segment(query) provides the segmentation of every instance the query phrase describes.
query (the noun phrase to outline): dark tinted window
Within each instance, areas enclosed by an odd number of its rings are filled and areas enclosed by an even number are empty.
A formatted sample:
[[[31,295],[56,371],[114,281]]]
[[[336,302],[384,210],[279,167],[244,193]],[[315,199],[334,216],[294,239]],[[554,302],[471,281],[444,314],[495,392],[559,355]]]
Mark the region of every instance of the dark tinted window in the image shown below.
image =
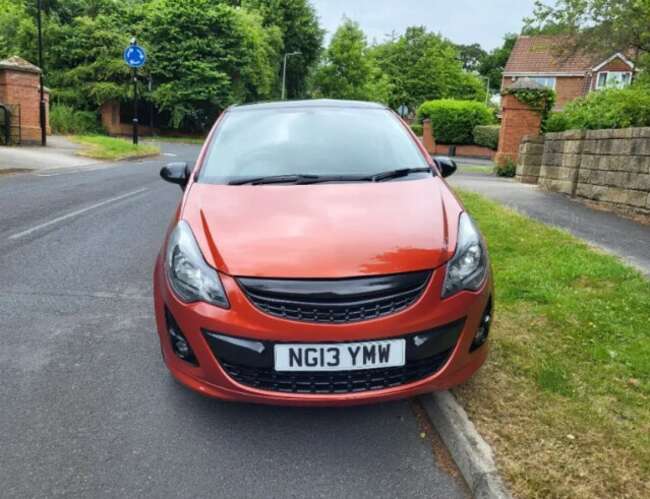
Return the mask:
[[[241,109],[229,112],[225,117],[210,148],[200,178],[210,181],[224,181],[240,177],[301,174],[332,175],[363,175],[401,168],[428,166],[416,145],[397,118],[385,109],[305,107],[297,108],[247,110]]]

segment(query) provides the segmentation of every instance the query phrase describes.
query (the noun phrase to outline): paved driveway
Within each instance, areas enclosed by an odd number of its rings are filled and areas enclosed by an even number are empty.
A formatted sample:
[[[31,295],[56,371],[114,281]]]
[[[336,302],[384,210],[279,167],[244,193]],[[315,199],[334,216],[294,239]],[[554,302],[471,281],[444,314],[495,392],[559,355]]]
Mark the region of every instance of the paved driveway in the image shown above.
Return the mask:
[[[521,211],[531,217],[562,228],[600,248],[617,255],[646,274],[650,276],[650,227],[635,222],[610,213],[592,209],[561,194],[544,192],[532,185],[519,183],[513,180],[479,173],[465,173],[460,171],[448,179],[451,186],[474,191]]]
[[[455,498],[468,496],[465,485],[453,476],[453,467],[438,461],[429,438],[423,438],[415,404],[409,401],[346,409],[280,408],[223,403],[196,395],[173,382],[162,364],[152,311],[151,272],[163,235],[181,193],[178,187],[162,182],[157,173],[164,160],[194,160],[199,147],[176,144],[163,149],[169,156],[80,173],[61,171],[48,176],[22,175],[0,178],[0,404],[0,496],[5,497],[329,497],[336,498],[387,497]]]

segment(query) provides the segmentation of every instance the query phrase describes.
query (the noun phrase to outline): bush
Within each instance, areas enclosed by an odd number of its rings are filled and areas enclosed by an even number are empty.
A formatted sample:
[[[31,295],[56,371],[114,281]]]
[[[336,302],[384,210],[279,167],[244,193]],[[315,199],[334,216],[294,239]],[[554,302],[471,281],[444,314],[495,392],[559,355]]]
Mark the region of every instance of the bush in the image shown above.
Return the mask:
[[[557,132],[572,129],[605,129],[650,126],[650,89],[637,85],[625,89],[612,89],[593,92],[587,96],[576,100],[568,104],[562,112],[552,113],[546,123],[545,132]]]
[[[497,176],[504,177],[514,177],[516,173],[516,162],[510,158],[506,158],[496,164],[495,168],[495,172]]]
[[[490,108],[482,103],[474,101],[467,101],[447,99],[424,102],[417,110],[418,124],[425,119],[431,120],[435,141],[445,144],[473,144],[473,131],[476,126],[493,124],[495,120],[494,115]]]
[[[50,125],[54,134],[73,134],[77,135],[94,134],[101,132],[101,127],[99,126],[97,114],[93,112],[75,110],[71,107],[66,105],[56,104],[50,108]]]
[[[475,127],[474,128],[473,133],[474,143],[478,145],[487,147],[494,150],[498,149],[498,145],[500,126],[498,125],[480,125]]]
[[[422,137],[423,135],[423,128],[422,124],[414,123],[410,125],[410,126],[413,131],[417,136]]]

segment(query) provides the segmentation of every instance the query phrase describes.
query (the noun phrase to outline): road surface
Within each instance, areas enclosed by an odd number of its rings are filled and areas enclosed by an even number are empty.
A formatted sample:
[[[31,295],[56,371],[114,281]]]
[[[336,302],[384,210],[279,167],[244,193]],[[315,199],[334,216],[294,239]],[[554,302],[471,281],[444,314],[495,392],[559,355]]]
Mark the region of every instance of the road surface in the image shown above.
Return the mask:
[[[154,260],[181,191],[158,178],[159,167],[167,161],[194,160],[199,147],[172,143],[163,147],[167,157],[86,169],[0,177],[0,387],[0,497],[68,496],[82,497],[357,497],[467,497],[467,490],[428,433],[424,439],[415,403],[408,401],[356,408],[334,409],[281,408],[225,403],[200,397],[173,381],[162,364],[152,311],[151,274]]]

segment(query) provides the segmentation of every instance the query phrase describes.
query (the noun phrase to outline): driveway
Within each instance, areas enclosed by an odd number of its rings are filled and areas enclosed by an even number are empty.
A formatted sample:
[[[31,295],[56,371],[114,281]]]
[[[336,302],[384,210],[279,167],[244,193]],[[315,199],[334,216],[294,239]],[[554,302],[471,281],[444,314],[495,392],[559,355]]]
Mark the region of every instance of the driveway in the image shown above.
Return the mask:
[[[650,227],[632,221],[611,213],[592,209],[561,194],[541,191],[536,186],[517,182],[513,180],[480,173],[467,173],[462,170],[448,179],[451,186],[477,192],[545,223],[566,229],[574,235],[606,251],[617,255],[647,275],[650,275]]]
[[[199,146],[162,144],[167,157],[118,164],[111,167],[71,173],[62,169],[49,177],[30,174],[0,177],[0,376],[0,480],[2,497],[351,497],[427,497],[448,498],[469,497],[465,484],[457,478],[457,470],[444,458],[444,449],[434,446],[415,402],[405,401],[364,407],[321,409],[265,407],[221,402],[204,398],[174,383],[162,363],[153,315],[151,276],[156,252],[182,191],[159,180],[158,171],[164,161],[195,160]]]

